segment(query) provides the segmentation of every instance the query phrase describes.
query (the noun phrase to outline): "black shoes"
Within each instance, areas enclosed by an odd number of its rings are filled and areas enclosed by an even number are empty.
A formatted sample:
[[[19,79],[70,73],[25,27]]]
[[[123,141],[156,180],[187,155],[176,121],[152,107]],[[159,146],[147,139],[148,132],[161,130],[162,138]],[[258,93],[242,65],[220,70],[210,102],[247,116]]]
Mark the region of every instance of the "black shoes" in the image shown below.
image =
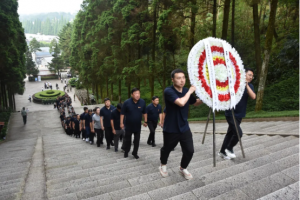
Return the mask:
[[[127,158],[128,157],[128,153],[125,152],[124,154],[124,158]]]
[[[152,145],[152,143],[148,142],[147,143],[148,145]]]
[[[110,149],[110,146],[107,146],[106,150],[107,148],[107,150]]]
[[[155,147],[157,145],[153,143],[152,146],[153,147]]]
[[[114,146],[114,143],[109,144],[112,146]]]
[[[136,153],[135,155],[133,154],[132,154],[134,157],[135,159],[139,159],[139,157]]]

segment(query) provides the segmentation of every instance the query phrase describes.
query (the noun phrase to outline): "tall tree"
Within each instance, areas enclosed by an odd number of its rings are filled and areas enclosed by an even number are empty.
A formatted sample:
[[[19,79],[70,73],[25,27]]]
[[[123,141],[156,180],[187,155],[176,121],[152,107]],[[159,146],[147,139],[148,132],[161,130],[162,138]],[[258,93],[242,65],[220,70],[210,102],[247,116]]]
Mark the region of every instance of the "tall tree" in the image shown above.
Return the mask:
[[[51,61],[52,62],[47,64],[49,64],[49,67],[48,67],[50,71],[57,73],[59,76],[60,74],[60,70],[64,68],[65,67],[63,61],[60,56],[60,51],[58,47],[58,44],[56,44],[54,50],[53,57]]]
[[[32,75],[34,76],[38,74],[39,72],[38,68],[36,66],[34,61],[33,61],[31,52],[27,49],[26,54],[26,74],[28,75]]]
[[[225,40],[227,39],[228,25],[229,20],[230,6],[230,0],[225,0],[224,6],[223,19],[222,34],[221,38]]]
[[[35,39],[37,38],[34,38],[30,41],[29,46],[29,51],[33,53],[37,51],[41,51],[40,47],[40,43]]]
[[[252,1],[253,13],[253,19],[254,33],[255,51],[256,69],[256,76],[259,77],[261,66],[261,55],[260,38],[260,30],[259,32],[260,21],[258,15],[258,6],[259,0],[254,0]]]
[[[265,85],[267,77],[268,71],[268,67],[271,53],[273,37],[274,34],[275,24],[276,15],[278,0],[271,0],[270,10],[271,8],[269,19],[268,27],[266,37],[264,55],[263,61],[259,77],[259,83],[257,97],[255,109],[255,111],[259,111],[262,110],[263,94],[264,96]]]

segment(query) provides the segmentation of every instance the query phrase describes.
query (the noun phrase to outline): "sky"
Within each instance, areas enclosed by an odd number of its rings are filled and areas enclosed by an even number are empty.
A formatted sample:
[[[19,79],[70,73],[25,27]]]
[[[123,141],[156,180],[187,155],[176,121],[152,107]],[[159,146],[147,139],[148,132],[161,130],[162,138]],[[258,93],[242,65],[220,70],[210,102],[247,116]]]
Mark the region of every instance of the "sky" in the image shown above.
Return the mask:
[[[18,0],[19,5],[18,12],[20,15],[27,14],[47,13],[52,12],[65,12],[76,13],[79,11],[81,3],[84,1],[82,0]]]

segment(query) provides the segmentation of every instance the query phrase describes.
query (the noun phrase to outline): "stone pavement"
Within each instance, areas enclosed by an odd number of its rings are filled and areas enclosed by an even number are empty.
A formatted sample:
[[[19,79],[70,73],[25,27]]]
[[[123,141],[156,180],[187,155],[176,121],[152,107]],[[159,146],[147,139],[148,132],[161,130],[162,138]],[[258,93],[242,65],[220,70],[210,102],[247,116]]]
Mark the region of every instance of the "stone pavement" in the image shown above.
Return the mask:
[[[27,91],[33,92],[36,83],[26,83],[25,97],[21,96],[16,97],[17,107],[29,106],[28,123],[24,126],[22,122],[22,118],[18,112],[12,114],[10,119],[8,140],[0,145],[0,200],[19,199],[38,200],[47,199],[51,200],[102,199],[123,199],[130,200],[151,199],[156,200],[167,199],[171,200],[186,199],[286,199],[299,199],[299,138],[293,135],[284,137],[280,135],[271,136],[274,132],[283,133],[296,133],[299,129],[295,122],[288,122],[284,125],[277,122],[243,123],[244,132],[264,132],[266,135],[246,134],[242,137],[246,158],[242,158],[240,147],[234,149],[238,157],[233,160],[223,160],[217,157],[217,167],[212,166],[212,135],[208,133],[205,144],[201,144],[205,123],[190,124],[194,134],[195,154],[188,168],[195,178],[187,182],[178,172],[182,152],[178,145],[170,155],[168,166],[169,176],[163,179],[158,171],[160,150],[163,141],[160,127],[156,135],[157,147],[152,147],[146,144],[149,131],[143,127],[139,152],[140,159],[136,160],[130,154],[128,158],[124,158],[121,152],[114,153],[113,149],[107,151],[105,144],[98,148],[83,141],[66,135],[59,124],[59,113],[49,105],[40,105],[26,102],[27,98]],[[224,135],[217,133],[216,138],[217,149],[220,148]],[[217,123],[217,131],[221,132],[226,129],[226,123]]]

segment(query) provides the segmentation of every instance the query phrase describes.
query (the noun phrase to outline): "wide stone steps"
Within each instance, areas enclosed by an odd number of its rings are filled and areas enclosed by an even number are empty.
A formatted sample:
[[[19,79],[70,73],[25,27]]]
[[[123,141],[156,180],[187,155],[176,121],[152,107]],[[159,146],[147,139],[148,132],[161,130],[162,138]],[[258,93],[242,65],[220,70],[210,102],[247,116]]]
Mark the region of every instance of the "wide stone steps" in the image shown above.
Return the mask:
[[[189,170],[195,178],[187,182],[178,172],[182,152],[179,145],[170,155],[168,166],[169,177],[163,178],[158,172],[160,149],[162,145],[162,135],[157,133],[157,146],[153,148],[145,143],[149,132],[142,132],[139,153],[140,159],[135,160],[129,154],[129,158],[123,158],[123,154],[119,152],[115,153],[112,146],[110,151],[105,149],[105,144],[99,148],[94,145],[90,145],[79,139],[70,137],[62,133],[55,133],[55,137],[47,135],[43,137],[44,145],[47,186],[47,197],[52,200],[61,199],[176,199],[206,199],[213,198],[222,199],[237,196],[243,196],[253,200],[267,194],[259,193],[254,197],[245,193],[247,187],[251,188],[261,181],[264,183],[285,178],[286,182],[273,188],[280,189],[297,181],[291,177],[292,171],[299,163],[298,155],[299,149],[299,143],[297,137],[266,136],[244,135],[243,142],[246,158],[242,158],[240,147],[236,145],[235,152],[239,157],[234,160],[227,161],[217,158],[217,167],[212,167],[212,135],[208,134],[204,145],[201,145],[203,134],[194,134],[194,142],[195,152],[192,161],[189,166]],[[223,189],[225,182],[232,186],[225,192],[219,193],[223,190],[214,190],[215,185],[221,184]],[[216,135],[217,151],[220,147],[225,135]],[[258,174],[251,179],[249,177],[251,173]],[[290,162],[289,166],[280,164]],[[237,182],[236,186],[231,184]],[[210,193],[204,191],[215,191]],[[268,172],[269,168],[274,169]]]

